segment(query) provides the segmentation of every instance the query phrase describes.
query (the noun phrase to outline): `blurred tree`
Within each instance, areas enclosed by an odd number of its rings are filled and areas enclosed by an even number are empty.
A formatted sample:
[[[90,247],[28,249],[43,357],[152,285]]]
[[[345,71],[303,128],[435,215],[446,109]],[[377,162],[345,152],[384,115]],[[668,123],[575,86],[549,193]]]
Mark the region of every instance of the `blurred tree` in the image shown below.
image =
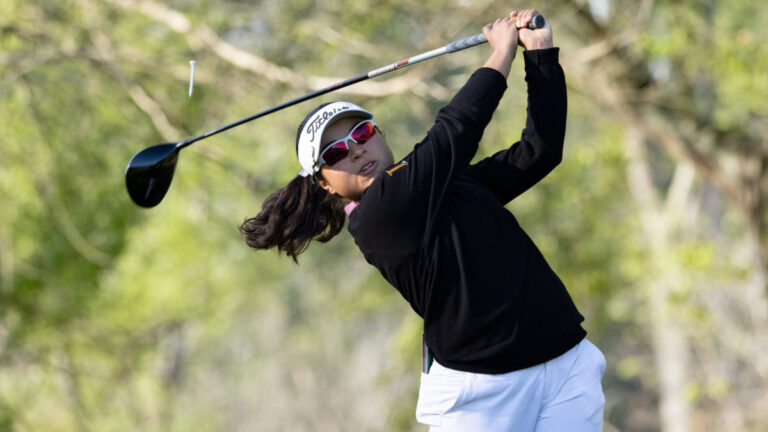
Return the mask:
[[[757,380],[765,386],[768,315],[766,280],[766,215],[764,186],[768,178],[766,128],[768,80],[765,74],[768,52],[756,42],[765,36],[766,11],[756,2],[744,1],[634,2],[561,1],[559,11],[570,15],[564,26],[582,46],[572,51],[566,62],[577,76],[576,85],[610,108],[625,128],[629,183],[641,225],[646,275],[636,280],[646,286],[649,316],[643,318],[651,327],[659,386],[662,430],[685,432],[701,421],[693,418],[691,405],[701,402],[698,380],[710,381],[710,364],[698,370],[690,370],[691,352],[701,333],[692,330],[706,321],[716,322],[706,340],[713,338],[730,347],[749,372],[740,374],[728,387],[734,403],[748,406],[744,411],[756,412],[764,397],[754,403],[737,389]],[[724,277],[745,297],[738,308],[749,317],[746,325],[733,323],[725,305],[701,300],[711,295],[710,287],[722,289],[718,280]],[[708,417],[723,429],[738,430],[764,424],[750,415],[734,416],[726,408]],[[719,265],[711,258],[715,250],[735,250],[745,245],[752,257],[745,262],[732,253],[716,255],[726,266]],[[748,277],[733,277],[727,266],[750,268]],[[742,228],[733,229],[728,220],[734,216],[742,219]],[[734,341],[733,334],[753,334],[755,339]],[[704,364],[723,360],[706,358]],[[722,391],[714,399],[724,400]]]
[[[191,136],[342,79],[477,32],[484,23],[528,4],[490,1],[290,2],[100,0],[0,0],[0,195],[4,203],[0,212],[0,430],[421,430],[413,417],[418,380],[420,322],[392,288],[361,258],[347,233],[327,245],[313,245],[298,266],[272,252],[250,253],[235,231],[240,220],[255,213],[266,195],[297,174],[293,145],[296,123],[313,104],[348,97],[374,111],[397,155],[404,154],[419,140],[435,114],[487,55],[487,47],[476,48],[364,83],[206,141],[186,150],[169,194],[160,206],[147,212],[129,203],[121,175],[132,153],[153,144]],[[510,206],[566,283],[584,314],[591,339],[607,354],[607,430],[762,430],[767,426],[765,381],[768,370],[765,211],[767,76],[766,11],[758,1],[615,2],[546,0],[536,6],[552,21],[570,87],[568,135],[564,162],[554,173]],[[519,62],[504,100],[485,136],[478,158],[512,144],[524,123],[525,91]],[[197,61],[194,97],[187,97],[190,59]]]

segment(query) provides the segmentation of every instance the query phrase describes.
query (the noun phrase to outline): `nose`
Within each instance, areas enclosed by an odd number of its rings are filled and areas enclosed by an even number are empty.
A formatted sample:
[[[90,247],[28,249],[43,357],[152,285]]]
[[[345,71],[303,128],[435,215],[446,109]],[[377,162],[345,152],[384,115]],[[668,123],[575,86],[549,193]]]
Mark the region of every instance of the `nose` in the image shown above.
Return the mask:
[[[357,143],[350,139],[347,144],[348,144],[349,154],[351,159],[356,159],[362,156],[366,152],[365,147],[361,144]]]

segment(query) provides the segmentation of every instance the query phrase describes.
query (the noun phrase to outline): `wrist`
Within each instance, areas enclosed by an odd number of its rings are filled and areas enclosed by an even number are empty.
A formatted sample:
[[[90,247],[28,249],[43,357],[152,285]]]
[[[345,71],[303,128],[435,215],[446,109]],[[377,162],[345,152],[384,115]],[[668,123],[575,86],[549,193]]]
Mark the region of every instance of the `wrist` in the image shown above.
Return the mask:
[[[517,46],[506,46],[502,47],[499,47],[493,50],[490,56],[500,59],[506,59],[511,61],[514,58],[517,51]]]
[[[515,56],[516,50],[503,50],[499,49],[494,51],[485,63],[483,67],[489,67],[497,70],[506,78],[508,77],[512,62]]]
[[[526,46],[523,47],[527,50],[535,50],[552,48],[554,44],[550,41],[533,41]]]

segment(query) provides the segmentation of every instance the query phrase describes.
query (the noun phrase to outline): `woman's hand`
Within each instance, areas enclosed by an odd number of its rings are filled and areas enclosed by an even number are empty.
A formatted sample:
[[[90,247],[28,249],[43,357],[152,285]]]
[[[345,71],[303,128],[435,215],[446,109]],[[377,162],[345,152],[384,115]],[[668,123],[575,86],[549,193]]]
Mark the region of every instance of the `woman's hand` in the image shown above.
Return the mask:
[[[483,27],[482,32],[485,36],[494,52],[500,51],[503,54],[508,54],[512,56],[510,60],[514,59],[518,43],[518,30],[515,24],[515,18],[511,16],[504,18],[498,18],[495,22],[490,23]]]
[[[483,66],[496,69],[506,77],[508,77],[512,62],[516,54],[518,43],[518,30],[515,24],[515,19],[511,16],[504,18],[499,18],[495,22],[490,23],[483,27],[482,31],[489,43],[493,51],[491,55]]]
[[[526,28],[534,16],[540,13],[534,9],[527,9],[518,12],[516,11],[511,12],[509,16],[515,23],[515,25],[518,29],[519,41],[522,46],[527,50],[543,49],[553,47],[552,31],[548,19],[544,28],[532,30]]]

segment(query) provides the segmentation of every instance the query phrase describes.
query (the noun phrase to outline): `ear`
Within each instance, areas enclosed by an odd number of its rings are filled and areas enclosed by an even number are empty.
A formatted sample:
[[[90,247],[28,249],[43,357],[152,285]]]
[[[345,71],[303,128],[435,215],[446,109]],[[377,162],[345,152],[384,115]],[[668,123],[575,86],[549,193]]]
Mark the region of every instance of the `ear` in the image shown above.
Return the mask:
[[[318,184],[332,195],[336,193],[335,189],[321,176],[317,177]]]

